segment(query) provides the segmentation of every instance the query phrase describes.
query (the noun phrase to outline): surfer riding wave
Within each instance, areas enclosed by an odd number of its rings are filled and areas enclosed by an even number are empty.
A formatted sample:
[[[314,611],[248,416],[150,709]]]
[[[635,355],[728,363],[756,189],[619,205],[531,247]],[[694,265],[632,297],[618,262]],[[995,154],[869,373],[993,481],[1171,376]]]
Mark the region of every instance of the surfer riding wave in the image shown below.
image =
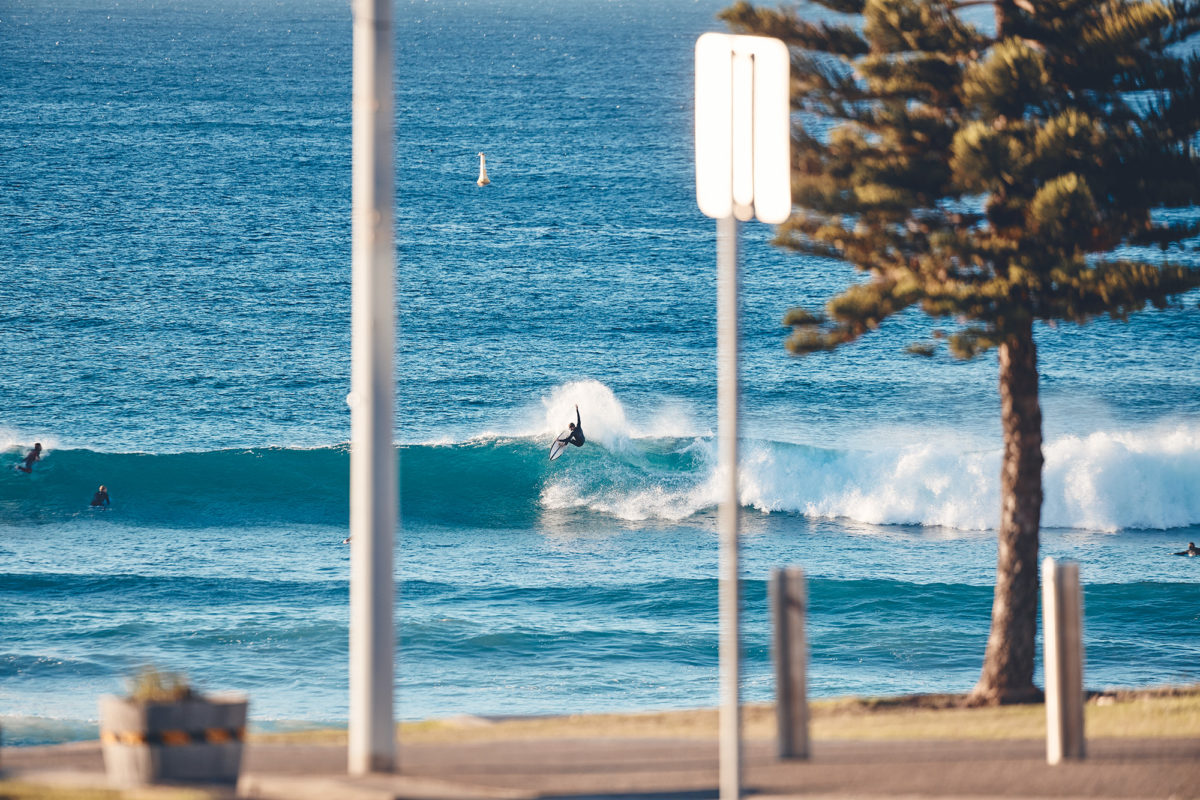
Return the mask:
[[[556,438],[551,448],[550,457],[551,462],[560,456],[568,443],[581,448],[586,440],[583,432],[579,408],[576,404],[576,423],[568,423],[568,429]]]
[[[43,449],[41,443],[35,443],[34,447],[24,458],[22,463],[16,466],[16,469],[25,473],[32,473],[33,464],[41,459]]]
[[[569,435],[565,441],[578,447],[582,447],[586,441],[582,428],[578,405],[575,405],[577,419],[576,423],[568,423]]]

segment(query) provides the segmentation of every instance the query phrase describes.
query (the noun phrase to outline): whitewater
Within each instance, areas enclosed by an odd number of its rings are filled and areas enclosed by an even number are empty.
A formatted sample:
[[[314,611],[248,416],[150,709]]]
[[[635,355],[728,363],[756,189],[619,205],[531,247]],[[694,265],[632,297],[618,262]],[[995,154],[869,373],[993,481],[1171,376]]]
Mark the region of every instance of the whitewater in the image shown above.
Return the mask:
[[[255,727],[345,723],[348,613],[350,18],[342,0],[170,0],[154,4],[66,0],[15,4],[0,15],[0,183],[0,363],[0,721],[8,745],[95,737],[96,700],[146,663],[187,673],[201,689],[248,692]],[[397,534],[397,718],[701,707],[717,704],[715,227],[696,210],[691,162],[692,46],[725,2],[397,2],[397,299],[396,442],[402,522]],[[847,266],[774,248],[769,227],[743,227],[742,506],[746,700],[763,703],[773,696],[765,579],[779,565],[803,566],[810,582],[811,692],[816,696],[969,691],[979,674],[992,604],[1001,444],[994,353],[970,362],[903,354],[945,322],[901,314],[852,346],[798,360],[786,354],[783,315],[795,304],[814,309],[857,277]],[[1200,560],[1171,556],[1200,537],[1200,294],[1169,308],[1086,325],[1036,328],[1045,436],[1042,554],[1079,562],[1084,585],[1088,688],[1200,682]],[[549,446],[579,404],[588,443],[549,463]],[[37,441],[46,451],[29,476],[11,469]],[[98,485],[108,486],[112,509],[88,509]],[[481,149],[493,183],[474,185]]]
[[[487,516],[519,519],[547,510],[581,509],[625,521],[680,521],[715,510],[721,485],[713,433],[685,434],[696,426],[679,407],[650,413],[644,424],[634,424],[611,388],[593,380],[557,386],[542,402],[545,420],[508,433],[484,432],[460,442],[445,440],[397,446],[401,467],[402,509],[420,519],[427,506],[451,503],[466,483],[489,496]],[[27,519],[46,524],[77,518],[96,474],[121,487],[123,519],[203,528],[257,519],[336,524],[345,519],[349,444],[303,449],[274,448],[174,453],[107,453],[47,443],[35,477],[0,472],[0,504],[12,521]],[[964,449],[961,442],[913,443],[869,450],[821,448],[798,443],[747,439],[739,468],[739,493],[747,509],[869,524],[937,527],[967,531],[996,529],[999,510],[1000,449]],[[1182,528],[1200,524],[1200,424],[1062,436],[1045,443],[1043,527],[1103,532]],[[546,461],[546,449],[580,403],[587,411],[588,449],[557,465]],[[10,438],[0,451],[14,467],[26,451]]]

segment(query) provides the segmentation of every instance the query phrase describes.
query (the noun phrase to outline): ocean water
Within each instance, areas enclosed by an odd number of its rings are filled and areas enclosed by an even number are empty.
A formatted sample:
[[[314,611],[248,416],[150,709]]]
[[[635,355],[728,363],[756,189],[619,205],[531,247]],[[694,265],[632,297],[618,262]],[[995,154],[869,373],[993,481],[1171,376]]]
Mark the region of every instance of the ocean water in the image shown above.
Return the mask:
[[[142,663],[185,672],[203,689],[247,691],[255,725],[344,722],[347,715],[349,340],[350,11],[346,0],[7,0],[0,7],[0,319],[0,718],[7,745],[95,737],[96,696],[118,690]],[[398,718],[701,707],[716,704],[715,227],[695,209],[691,160],[691,56],[697,34],[719,29],[714,1],[402,0],[397,5],[398,440],[403,525],[398,534]],[[796,303],[814,307],[855,277],[846,266],[773,249],[768,227],[743,228],[745,698],[765,702],[772,694],[765,582],[771,567],[797,563],[809,574],[813,695],[967,692],[977,679],[988,629],[994,571],[1000,443],[994,355],[967,363],[903,355],[934,323],[908,314],[848,349],[799,360],[785,354],[782,314]],[[1088,687],[1200,682],[1200,560],[1171,556],[1200,535],[1200,295],[1179,308],[1038,331],[1046,438],[1043,554],[1080,561],[1085,594]],[[579,404],[589,444],[549,464],[545,451]],[[36,440],[48,449],[30,476],[9,469]],[[492,185],[476,188],[477,152],[486,151]],[[86,508],[99,483],[112,495],[110,511]]]

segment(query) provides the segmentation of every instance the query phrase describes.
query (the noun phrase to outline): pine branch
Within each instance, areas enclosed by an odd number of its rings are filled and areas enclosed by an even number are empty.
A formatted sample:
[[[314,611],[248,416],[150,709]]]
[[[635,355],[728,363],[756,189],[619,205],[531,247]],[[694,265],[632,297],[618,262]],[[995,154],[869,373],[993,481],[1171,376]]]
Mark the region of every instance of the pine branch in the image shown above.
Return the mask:
[[[784,319],[794,330],[788,348],[797,353],[831,349],[863,335],[910,306],[960,325],[949,346],[958,357],[973,356],[1025,330],[1032,319],[1084,321],[1100,314],[1126,315],[1148,305],[1160,305],[1194,285],[1195,275],[1182,267],[1122,261],[1101,268],[1091,263],[1122,244],[1173,247],[1200,234],[1200,221],[1153,223],[1151,211],[1163,205],[1200,205],[1200,163],[1188,144],[1200,130],[1200,62],[1164,47],[1186,29],[1200,30],[1200,0],[1177,0],[1168,4],[1139,0],[995,0],[999,34],[992,40],[960,22],[949,0],[876,0],[849,4],[862,11],[862,29],[801,21],[795,11],[764,11],[740,2],[725,17],[745,32],[781,35],[793,47],[793,107],[824,124],[810,131],[797,128],[793,137],[793,216],[777,229],[776,243],[802,253],[847,261],[871,277],[830,299],[823,317],[796,311]]]
[[[747,2],[739,2],[717,15],[735,32],[778,38],[791,47],[847,56],[856,56],[868,52],[868,44],[854,28],[846,25],[831,25],[827,23],[812,23],[800,18],[795,10],[786,9],[770,10],[753,7]]]

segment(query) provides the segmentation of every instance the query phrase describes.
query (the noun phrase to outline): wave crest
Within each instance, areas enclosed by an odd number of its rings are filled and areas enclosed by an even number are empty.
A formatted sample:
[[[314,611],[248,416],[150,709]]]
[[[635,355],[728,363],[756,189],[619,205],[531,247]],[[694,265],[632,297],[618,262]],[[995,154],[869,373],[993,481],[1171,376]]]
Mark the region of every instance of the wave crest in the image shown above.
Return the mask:
[[[640,437],[616,401],[609,409],[592,394],[584,424],[590,443],[551,464],[546,453],[554,434],[400,446],[402,511],[405,519],[482,528],[538,526],[547,512],[573,509],[633,521],[678,521],[716,508],[720,484],[714,437]],[[0,468],[0,524],[43,524],[78,519],[137,525],[195,527],[290,523],[345,526],[348,508],[349,448],[341,446],[303,450],[286,448],[173,454],[117,454],[65,449],[51,450],[30,475]],[[971,530],[994,529],[998,524],[1000,451],[972,449],[951,441],[868,450],[839,450],[762,440],[743,441],[740,480],[743,504],[760,511],[795,513],[817,518],[844,518],[871,524],[907,524]],[[1059,438],[1045,445],[1043,527],[1096,530],[1165,529],[1200,525],[1200,424],[1165,430],[1105,432]],[[590,388],[585,382],[547,402],[546,420],[561,419],[563,407]],[[85,506],[99,483],[107,484],[114,505],[110,513],[90,514]],[[24,451],[11,447],[4,457],[11,467]]]

